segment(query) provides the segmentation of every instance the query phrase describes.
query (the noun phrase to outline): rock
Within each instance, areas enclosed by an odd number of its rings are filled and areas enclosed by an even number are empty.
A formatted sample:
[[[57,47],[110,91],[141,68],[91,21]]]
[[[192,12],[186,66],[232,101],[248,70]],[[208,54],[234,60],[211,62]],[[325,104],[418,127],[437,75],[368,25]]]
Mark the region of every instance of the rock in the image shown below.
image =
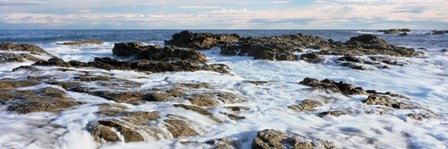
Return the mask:
[[[105,42],[97,40],[82,40],[80,41],[64,42],[63,41],[62,45],[71,45],[71,46],[75,45],[77,46],[91,44],[101,45]]]
[[[105,98],[105,99],[114,101],[120,103],[139,104],[143,103],[145,98],[145,94],[136,92],[119,92],[101,91],[91,91],[79,90],[75,90],[73,91],[82,92],[86,92],[92,95],[93,95]]]
[[[209,64],[193,62],[183,61],[163,62],[165,61],[154,61],[142,60],[134,62],[129,62],[121,61],[110,58],[95,58],[93,62],[89,62],[87,63],[83,62],[75,61],[66,62],[61,59],[57,58],[53,58],[47,61],[38,61],[33,65],[44,66],[49,66],[72,67],[80,68],[85,67],[90,67],[103,69],[110,70],[127,70],[144,71],[157,72],[155,73],[161,72],[184,71],[197,71],[201,70],[214,71],[221,73],[228,73],[230,69],[226,65],[220,64]]]
[[[200,107],[196,106],[181,104],[174,104],[174,107],[178,107],[193,111],[203,115],[211,115],[213,114],[207,111],[207,110]]]
[[[215,93],[215,97],[216,96],[218,100],[222,101],[224,103],[229,104],[245,102],[247,101],[247,99],[236,95],[232,93],[224,92],[217,92],[219,93]]]
[[[214,46],[219,46],[217,45],[231,43],[236,41],[240,38],[239,35],[235,34],[223,34],[201,33],[194,33],[190,31],[186,30],[180,32],[173,35],[171,40],[165,41],[166,46],[167,45],[172,45],[182,47],[197,49],[209,49]]]
[[[247,110],[251,109],[247,107],[235,106],[231,106],[227,107],[224,107],[232,111],[236,112],[245,111],[243,110]]]
[[[233,120],[237,121],[235,120],[241,120],[246,118],[244,116],[240,116],[235,114],[227,113],[221,113],[225,115],[230,119]]]
[[[433,30],[431,34],[436,35],[442,35],[447,32],[445,31],[443,31]],[[447,29],[447,31],[448,31],[448,30]]]
[[[257,81],[246,80],[242,81],[245,83],[249,83],[257,85],[262,85],[268,83],[267,81]]]
[[[406,32],[404,33],[399,34],[399,36],[407,36],[408,34]]]
[[[378,30],[378,32],[383,32],[385,34],[395,34],[402,33],[406,33],[412,31],[409,29],[391,29],[387,30]]]
[[[12,71],[14,72],[19,71],[34,71],[32,72],[36,71],[39,71],[39,69],[31,66],[21,66],[16,68],[15,67]]]
[[[337,82],[330,80],[327,79],[320,81],[316,79],[310,78],[305,78],[304,80],[300,82],[300,84],[312,87],[312,89],[317,90],[327,90],[331,91],[335,93],[341,93],[345,95],[357,95],[368,94],[362,88],[354,86],[354,85],[346,83],[341,82]]]
[[[175,138],[177,138],[185,136],[195,136],[200,134],[197,132],[188,125],[190,125],[189,122],[188,122],[184,120],[185,118],[178,116],[172,116],[168,119],[166,119],[163,121],[169,132],[171,132],[172,136]]]
[[[84,75],[80,76],[77,78],[74,79],[79,79],[81,81],[87,82],[102,81],[109,81],[110,79],[110,77],[106,76],[95,76],[87,75]]]
[[[72,99],[67,97],[66,98],[64,91],[54,88],[46,88],[37,90],[32,94],[19,94],[21,100],[13,102],[7,108],[8,111],[15,111],[21,114],[25,114],[33,112],[50,112],[57,113],[77,105],[79,104]],[[15,92],[14,90],[10,92]],[[32,92],[34,91],[28,90]]]
[[[45,54],[51,56],[51,54],[50,54],[43,49],[37,46],[29,44],[20,44],[8,43],[2,42],[4,43],[0,43],[0,51],[18,51],[27,52],[31,52],[31,54]]]
[[[168,93],[160,92],[153,92],[155,93],[150,93],[145,95],[144,98],[145,101],[160,102],[166,101],[168,100],[170,95],[166,94]]]
[[[19,55],[12,53],[0,53],[0,63],[16,62],[23,62],[25,61],[23,57]]]
[[[115,131],[117,131],[124,137],[123,141],[127,143],[130,142],[141,142],[145,141],[143,136],[138,132],[128,127],[127,127],[125,123],[118,120],[112,120],[101,120],[89,123],[87,127],[89,131],[97,140],[97,141],[104,142],[116,142],[120,141],[120,139]]]
[[[349,67],[353,69],[362,70],[367,70],[367,68],[361,65],[358,65],[354,63],[348,62],[340,62],[339,64],[342,66]]]
[[[328,41],[324,39],[319,37],[298,34],[296,35],[288,35],[268,37],[253,37],[243,38],[238,42],[234,44],[230,44],[221,46],[221,50],[220,54],[225,55],[253,56],[255,60],[256,59],[279,60],[284,61],[293,61],[297,60],[297,59],[294,53],[303,51],[301,49],[309,48],[318,49],[326,49],[331,46]]]
[[[359,63],[363,63],[364,61],[364,60],[358,57],[353,56],[349,55],[348,55],[338,58],[338,61],[351,62]]]
[[[10,89],[23,87],[34,86],[40,84],[41,82],[34,80],[15,80],[1,79],[0,82],[0,88],[3,89]]]
[[[184,93],[181,88],[172,88],[170,89],[166,92],[175,97],[180,97],[184,95]]]
[[[252,149],[281,149],[285,148],[304,149],[322,148],[327,149],[334,149],[338,148],[331,143],[331,142],[317,138],[318,139],[311,139],[301,135],[288,135],[279,131],[271,129],[265,129],[267,130],[259,131],[256,136],[252,142]]]
[[[211,107],[217,106],[219,103],[215,100],[215,96],[212,94],[193,94],[192,96],[187,99],[192,103],[192,104],[200,106]]]
[[[114,55],[121,56],[125,56],[127,57],[134,56],[139,53],[146,50],[147,46],[146,48],[142,43],[138,42],[132,42],[128,43],[115,43],[112,51]]]
[[[339,116],[348,114],[347,112],[341,111],[325,111],[327,112],[322,112],[318,114],[318,116],[324,118],[322,117],[333,116],[339,117]]]
[[[322,60],[318,54],[312,53],[306,53],[308,54],[303,54],[301,55],[300,60],[302,60],[308,62],[318,62]]]
[[[364,103],[368,105],[380,105],[390,107],[397,109],[409,109],[410,107],[410,106],[404,103],[400,102],[398,102],[392,99],[387,96],[377,95],[370,95],[367,99],[362,101]]]
[[[446,49],[443,49],[439,51],[443,52],[448,52],[448,50]]]
[[[421,114],[411,113],[407,115],[408,117],[414,120],[421,121],[424,119],[430,118],[433,117],[429,114],[427,113]]]
[[[314,108],[322,106],[322,103],[318,101],[310,99],[306,99],[304,100],[298,105],[289,106],[289,108],[295,111],[312,111]]]

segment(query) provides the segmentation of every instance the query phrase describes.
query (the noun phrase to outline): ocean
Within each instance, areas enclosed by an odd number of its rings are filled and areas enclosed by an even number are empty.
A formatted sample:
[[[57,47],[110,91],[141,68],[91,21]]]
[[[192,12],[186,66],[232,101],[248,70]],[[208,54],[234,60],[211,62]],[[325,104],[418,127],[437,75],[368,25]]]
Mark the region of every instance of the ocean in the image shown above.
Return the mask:
[[[149,89],[175,83],[206,83],[211,85],[211,91],[218,91],[236,93],[246,98],[248,102],[225,104],[207,110],[223,122],[217,122],[206,116],[190,111],[173,107],[173,103],[189,103],[183,100],[157,103],[146,103],[137,105],[121,103],[131,111],[158,111],[162,113],[179,115],[191,120],[193,127],[200,135],[175,139],[160,132],[161,139],[145,136],[145,141],[130,143],[121,142],[101,144],[96,142],[87,130],[88,123],[100,119],[95,113],[99,110],[98,104],[115,102],[83,93],[66,91],[70,97],[83,104],[57,114],[41,112],[26,114],[19,114],[7,111],[7,105],[0,105],[0,148],[38,148],[87,149],[102,148],[106,149],[141,148],[210,148],[210,145],[198,143],[183,144],[182,141],[204,142],[220,138],[230,138],[236,140],[233,145],[239,148],[250,148],[258,131],[265,129],[276,129],[287,133],[308,136],[312,139],[323,138],[342,148],[448,148],[448,83],[448,52],[441,52],[442,49],[448,49],[448,35],[429,35],[430,30],[418,30],[410,32],[408,36],[384,35],[373,30],[196,30],[192,32],[235,33],[244,37],[253,36],[271,36],[303,33],[344,42],[355,36],[363,34],[374,34],[394,45],[413,48],[425,53],[416,57],[396,57],[405,66],[390,66],[392,69],[370,69],[365,71],[355,70],[332,63],[338,56],[327,55],[324,62],[318,64],[301,61],[281,61],[255,60],[250,57],[220,55],[218,47],[198,51],[205,55],[209,64],[227,64],[231,71],[228,75],[208,71],[151,73],[120,70],[103,70],[91,68],[74,68],[70,71],[63,72],[54,67],[38,67],[44,71],[38,73],[28,72],[12,72],[14,67],[30,65],[35,62],[0,63],[0,79],[11,78],[18,79],[30,76],[50,76],[60,80],[69,80],[83,72],[94,74],[106,74],[117,78],[142,84],[140,88],[128,88],[129,91]],[[181,30],[0,30],[0,42],[27,43],[37,45],[50,53],[67,61],[75,60],[85,62],[93,61],[95,57],[109,57],[121,59],[111,53],[115,42],[142,42],[146,45],[164,45],[164,41]],[[380,106],[365,106],[360,102],[368,96],[364,95],[345,96],[341,94],[318,91],[310,91],[306,87],[298,83],[306,77],[321,79],[328,79],[350,83],[368,90],[397,93],[408,97],[411,104],[422,108],[400,110],[384,109]],[[299,103],[305,99],[321,99],[323,105],[310,112],[294,112],[287,107]],[[245,118],[237,121],[227,119],[223,115],[226,111],[225,106],[243,106],[249,109],[238,113]],[[102,45],[91,45],[69,46],[60,44],[69,41],[87,40],[94,39],[104,41]],[[338,117],[322,118],[315,114],[320,112],[345,110],[351,114]],[[421,121],[410,120],[406,114],[425,112],[431,113],[432,117]],[[263,81],[268,82],[261,85],[247,84],[246,80]],[[56,85],[48,84],[41,84],[36,86],[21,89],[39,88]],[[165,127],[158,121],[147,125]],[[371,114],[383,109],[388,114]],[[199,92],[199,89],[191,92]]]

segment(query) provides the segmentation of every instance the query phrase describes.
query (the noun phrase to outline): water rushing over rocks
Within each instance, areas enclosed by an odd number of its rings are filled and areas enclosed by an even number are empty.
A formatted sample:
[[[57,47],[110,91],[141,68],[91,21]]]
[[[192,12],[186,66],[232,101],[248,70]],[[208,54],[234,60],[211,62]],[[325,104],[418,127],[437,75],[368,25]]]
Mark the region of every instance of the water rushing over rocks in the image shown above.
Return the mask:
[[[52,43],[50,47],[44,44],[34,44],[0,43],[0,118],[4,119],[1,123],[0,148],[195,148],[322,148],[326,149],[349,148],[446,148],[448,140],[446,101],[448,85],[444,84],[448,67],[447,55],[438,51],[422,51],[409,47],[395,45],[375,35],[355,35],[344,42],[312,35],[299,34],[266,36],[249,36],[227,33],[209,33],[183,31],[173,34],[170,39],[159,39],[158,44],[133,41],[102,42],[98,40],[77,40]],[[55,50],[53,45],[59,48],[96,50],[106,53],[89,55],[91,60],[75,60],[66,57],[68,52]]]

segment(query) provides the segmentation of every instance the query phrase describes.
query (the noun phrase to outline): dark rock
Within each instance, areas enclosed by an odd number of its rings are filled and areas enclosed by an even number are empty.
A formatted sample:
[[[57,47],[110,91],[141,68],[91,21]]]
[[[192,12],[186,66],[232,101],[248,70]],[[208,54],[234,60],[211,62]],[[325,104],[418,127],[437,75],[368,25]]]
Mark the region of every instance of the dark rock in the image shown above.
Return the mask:
[[[179,116],[173,117],[175,116],[171,116],[169,119],[165,119],[164,122],[169,132],[171,132],[172,136],[175,138],[181,137],[184,136],[195,136],[200,134],[193,129],[192,129],[189,123],[190,122],[188,122],[184,120],[185,118]]]
[[[90,123],[89,123],[87,127],[89,131],[97,140],[98,141],[104,140],[106,142],[116,142],[120,141],[120,139],[117,135],[112,129],[113,129],[121,133],[121,134],[124,138],[123,142],[141,142],[145,141],[142,135],[138,132],[126,126],[126,123],[123,122],[118,120],[112,120],[114,119],[110,120],[101,120]]]
[[[45,54],[51,56],[51,54],[50,54],[43,49],[37,46],[29,44],[22,44],[6,43],[2,42],[4,43],[0,43],[0,50],[4,50],[5,51],[9,50],[14,51],[20,51],[31,52],[31,54]]]
[[[308,54],[303,54],[301,55],[300,60],[306,61],[309,62],[318,62],[322,60],[318,54],[312,53],[306,53]]]
[[[320,117],[334,116],[338,117],[342,115],[345,115],[349,113],[342,111],[325,111],[327,112],[322,112],[317,115]]]
[[[406,33],[412,31],[409,29],[391,29],[387,30],[378,30],[378,32],[383,32],[385,34],[395,34],[402,33]]]
[[[87,82],[102,81],[109,81],[110,79],[110,77],[106,76],[95,76],[85,75],[81,75],[83,76],[79,76],[79,77],[75,79],[79,79],[81,81]]]
[[[245,83],[249,83],[257,85],[262,85],[268,83],[267,81],[257,81],[246,80],[242,81]]]
[[[398,102],[392,99],[387,96],[377,95],[370,95],[367,99],[362,101],[364,103],[368,105],[378,105],[390,107],[397,109],[409,109],[410,107],[410,106],[404,103],[400,102]]]
[[[121,56],[125,56],[127,57],[134,56],[139,53],[146,50],[147,46],[146,48],[142,43],[138,42],[133,42],[129,43],[115,43],[112,51],[114,55]]]
[[[1,79],[0,82],[0,89],[10,89],[23,87],[34,86],[40,84],[41,82],[34,80],[29,80],[31,79],[25,80],[15,80]]]
[[[441,35],[447,33],[448,29],[447,31],[441,31],[443,30],[437,31],[439,30],[433,30],[431,34],[436,35]]]
[[[361,65],[358,65],[354,63],[348,62],[340,62],[339,64],[342,66],[349,67],[353,69],[362,70],[367,70],[367,68]]]
[[[276,130],[270,129],[265,129],[267,130],[259,131],[257,135],[252,142],[252,149],[281,149],[285,148],[304,149],[311,149],[315,148],[322,147],[326,149],[335,149],[338,148],[334,146],[333,143],[318,138],[316,139],[312,139],[315,141],[307,141],[311,139],[300,135],[295,135],[291,136]]]
[[[267,37],[254,37],[242,38],[238,43],[225,45],[221,47],[221,55],[226,55],[253,56],[255,60],[256,59],[279,60],[292,61],[297,60],[296,56],[293,52],[301,52],[301,49],[309,48],[320,49],[327,49],[331,46],[328,41],[324,39],[319,37],[298,34],[296,35],[290,35]]]
[[[339,58],[338,57],[338,61],[351,62],[359,63],[363,63],[364,61],[364,60],[358,57],[347,55]]]
[[[65,42],[63,42],[62,45],[77,45],[75,46],[83,45],[92,44],[101,45],[105,42],[97,40],[96,40],[83,40],[79,41]]]
[[[186,30],[181,32],[180,32],[173,35],[171,40],[165,41],[166,46],[167,45],[172,45],[176,46],[183,47],[198,49],[208,49],[214,46],[219,46],[217,45],[231,43],[236,41],[240,38],[239,35],[235,34],[223,34],[201,33],[194,33],[190,31]]]
[[[304,100],[298,105],[289,106],[289,108],[295,111],[312,111],[314,108],[322,106],[322,103],[318,101],[310,99],[306,99]]]
[[[399,34],[399,36],[407,36],[408,34],[406,32],[404,33]]]
[[[25,61],[23,57],[19,55],[12,53],[0,53],[0,63],[15,62],[23,62]]]
[[[159,102],[166,101],[169,99],[170,95],[166,93],[162,92],[153,92],[155,93],[150,93],[145,95],[144,98],[145,101]]]
[[[12,71],[14,72],[19,71],[23,71],[21,70],[26,71],[39,71],[39,69],[31,66],[21,66],[16,68],[15,67]]]
[[[43,88],[45,89],[35,90],[21,91],[17,92],[12,90],[9,91],[11,96],[8,97],[14,97],[20,99],[20,100],[12,102],[10,106],[6,109],[9,111],[15,111],[21,114],[25,114],[33,112],[50,112],[57,113],[72,107],[78,105],[74,100],[65,96],[65,92],[61,90],[54,88]]]
[[[327,79],[320,81],[316,79],[310,78],[305,78],[304,80],[300,82],[300,84],[312,87],[312,89],[317,90],[327,90],[331,91],[335,93],[341,93],[345,95],[357,95],[368,94],[362,88],[354,86],[354,85],[342,82],[337,82],[330,80]]]
[[[213,114],[207,111],[207,110],[200,107],[196,106],[181,104],[174,104],[174,107],[179,107],[189,110],[196,112],[203,115],[211,115]]]
[[[448,50],[446,49],[443,49],[439,51],[443,52],[448,52]]]
[[[200,106],[211,107],[217,106],[219,104],[216,100],[214,95],[212,94],[193,94],[192,96],[187,99],[192,103],[192,104]]]

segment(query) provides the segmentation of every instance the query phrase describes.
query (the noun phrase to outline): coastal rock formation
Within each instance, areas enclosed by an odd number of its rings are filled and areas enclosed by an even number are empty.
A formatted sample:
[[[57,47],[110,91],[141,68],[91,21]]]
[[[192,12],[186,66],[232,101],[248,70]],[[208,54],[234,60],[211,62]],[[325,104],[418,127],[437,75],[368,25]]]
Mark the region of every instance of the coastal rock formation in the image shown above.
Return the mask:
[[[0,43],[0,63],[13,62],[23,62],[26,60],[33,61],[37,61],[42,60],[37,56],[53,57],[53,56],[41,48],[37,46],[28,44],[24,44],[4,43]]]
[[[314,53],[306,53],[308,54],[303,54],[300,56],[300,60],[302,60],[308,62],[314,63],[322,61],[322,59],[318,54]]]
[[[435,35],[439,35],[448,34],[448,30],[434,30],[429,34]]]
[[[59,58],[53,58],[46,61],[38,61],[33,65],[46,66],[74,67],[79,68],[84,67],[101,68],[99,69],[113,70],[125,70],[146,71],[158,73],[159,72],[182,71],[197,71],[201,70],[214,71],[221,73],[226,73],[231,69],[227,66],[222,64],[210,64],[210,65],[203,63],[196,63],[180,61],[169,62],[161,61],[153,61],[143,60],[132,62],[120,61],[115,59],[109,58],[95,58],[93,62],[88,62],[72,61],[66,62]]]
[[[295,35],[290,35],[267,37],[249,37],[240,39],[237,43],[229,45],[225,45],[221,47],[221,54],[225,55],[253,56],[255,60],[256,59],[281,60],[291,61],[298,60],[293,52],[301,52],[304,48],[327,49],[331,47],[330,43],[326,40],[320,37],[299,34]]]
[[[378,30],[378,32],[383,32],[385,34],[400,34],[410,32],[412,31],[409,29],[390,29],[388,30]]]
[[[394,100],[387,96],[382,95],[378,95],[374,94],[375,95],[370,95],[367,99],[362,101],[364,103],[368,105],[378,105],[390,107],[397,109],[407,109],[412,108],[407,104],[402,102],[398,102]]]
[[[301,103],[297,105],[294,105],[287,107],[295,111],[312,111],[314,108],[322,106],[322,103],[318,101],[310,99],[306,99],[301,102]]]
[[[279,149],[283,148],[306,149],[321,148],[328,149],[336,149],[337,147],[332,143],[331,142],[320,139],[312,139],[299,135],[288,135],[279,131],[271,129],[265,129],[267,130],[259,131],[257,135],[252,142],[252,149],[273,149],[271,148]]]
[[[86,45],[90,44],[95,45],[101,45],[105,42],[97,40],[80,40],[82,41],[77,41],[63,42],[62,45],[78,46],[82,45]]]
[[[113,49],[113,54],[119,56],[134,57],[141,60],[160,61],[189,61],[202,62],[206,62],[206,57],[202,54],[194,50],[190,49],[182,49],[174,47],[165,47],[155,46],[149,45],[145,46],[140,43],[116,43]]]
[[[180,32],[173,35],[171,40],[165,41],[166,46],[167,45],[174,45],[174,46],[190,48],[197,49],[208,49],[214,46],[217,46],[223,44],[231,43],[237,41],[240,37],[239,35],[235,34],[223,34],[201,33],[194,33],[190,31],[186,30],[181,32]]]
[[[320,81],[316,79],[310,78],[305,78],[304,80],[299,83],[303,85],[309,86],[314,90],[326,90],[330,91],[334,93],[340,93],[346,95],[359,95],[366,94],[368,93],[361,88],[362,87],[357,87],[351,84],[345,83],[341,81],[342,82],[338,82],[331,80],[327,79]]]

